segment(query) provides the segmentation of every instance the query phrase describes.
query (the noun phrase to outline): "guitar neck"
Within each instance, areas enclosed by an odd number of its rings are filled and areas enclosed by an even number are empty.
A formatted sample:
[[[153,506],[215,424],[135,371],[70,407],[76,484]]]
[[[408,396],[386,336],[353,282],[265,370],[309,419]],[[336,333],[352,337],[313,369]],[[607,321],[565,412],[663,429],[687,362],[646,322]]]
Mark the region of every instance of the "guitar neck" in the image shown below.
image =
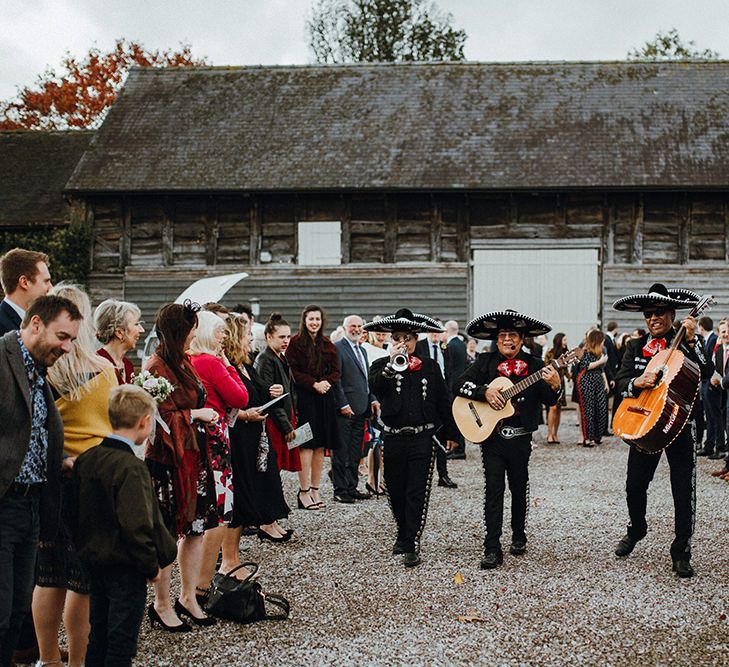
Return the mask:
[[[518,395],[533,385],[541,379],[542,368],[502,392],[503,397],[508,400]],[[558,368],[558,364],[554,361],[547,365],[549,365],[556,369]]]

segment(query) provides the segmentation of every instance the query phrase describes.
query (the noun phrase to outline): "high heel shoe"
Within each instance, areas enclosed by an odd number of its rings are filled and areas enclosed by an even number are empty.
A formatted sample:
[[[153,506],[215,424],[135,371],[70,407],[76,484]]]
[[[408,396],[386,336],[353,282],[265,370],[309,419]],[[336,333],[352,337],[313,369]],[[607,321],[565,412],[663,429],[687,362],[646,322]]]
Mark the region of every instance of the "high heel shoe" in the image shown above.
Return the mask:
[[[311,489],[305,489],[307,490],[300,489],[297,494],[297,501],[299,509],[309,510],[318,509],[317,504],[312,501],[310,504],[306,505],[302,502],[301,498],[301,494],[308,494]]]
[[[326,506],[324,502],[320,500],[321,501],[315,502],[314,503],[314,509],[324,509]],[[319,491],[319,487],[315,487],[311,486],[309,490]]]
[[[215,625],[217,623],[217,619],[211,616],[207,616],[200,618],[194,616],[187,608],[182,605],[179,600],[176,600],[174,606],[175,612],[180,616],[186,616],[196,625],[204,627]]]
[[[291,536],[290,534],[283,535],[276,538],[260,528],[257,532],[257,536],[262,543],[265,540],[270,541],[276,543],[280,543],[285,542],[289,540]]]
[[[150,627],[153,629],[156,622],[162,630],[173,633],[190,632],[192,629],[190,625],[183,621],[178,625],[171,626],[166,624],[162,619],[152,604],[148,606],[147,613],[150,623]],[[177,610],[177,603],[174,608]]]
[[[380,495],[378,490],[374,489],[368,482],[365,485],[366,490],[373,495],[378,496]]]

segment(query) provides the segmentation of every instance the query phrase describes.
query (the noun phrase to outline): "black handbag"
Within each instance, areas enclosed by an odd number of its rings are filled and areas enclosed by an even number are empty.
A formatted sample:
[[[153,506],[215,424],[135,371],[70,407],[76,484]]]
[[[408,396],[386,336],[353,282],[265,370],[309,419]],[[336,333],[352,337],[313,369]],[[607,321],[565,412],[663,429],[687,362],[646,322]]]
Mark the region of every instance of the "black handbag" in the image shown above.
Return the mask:
[[[263,620],[284,620],[288,618],[290,610],[289,602],[282,596],[263,592],[261,585],[252,579],[258,569],[258,564],[251,562],[246,562],[225,574],[217,573],[213,576],[204,609],[209,614],[219,618],[245,624]],[[231,575],[242,567],[246,567],[252,571],[244,580],[239,580]],[[266,605],[272,606],[280,610],[275,613],[266,612]]]

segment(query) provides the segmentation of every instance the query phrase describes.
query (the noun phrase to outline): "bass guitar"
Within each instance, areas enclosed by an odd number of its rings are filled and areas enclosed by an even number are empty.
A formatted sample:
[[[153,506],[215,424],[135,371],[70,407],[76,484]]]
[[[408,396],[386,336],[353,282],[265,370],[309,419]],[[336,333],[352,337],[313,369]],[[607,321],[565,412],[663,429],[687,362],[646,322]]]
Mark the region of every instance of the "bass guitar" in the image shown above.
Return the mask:
[[[460,396],[455,398],[452,407],[452,411],[456,425],[465,438],[474,443],[481,443],[489,437],[499,422],[513,415],[515,411],[511,400],[543,378],[541,369],[514,384],[508,377],[496,377],[487,387],[499,390],[505,400],[505,406],[499,410],[494,408],[485,401],[476,400]],[[562,368],[581,358],[584,352],[582,348],[577,347],[567,352],[548,364],[557,369]]]
[[[656,373],[658,380],[652,389],[643,389],[637,398],[624,398],[617,409],[613,422],[613,432],[625,441],[646,453],[659,453],[676,439],[685,426],[690,416],[700,386],[700,370],[698,365],[678,349],[685,336],[685,327],[681,326],[674,338],[670,347],[659,352],[650,360],[645,371]],[[697,317],[716,301],[711,296],[703,296],[689,315]]]

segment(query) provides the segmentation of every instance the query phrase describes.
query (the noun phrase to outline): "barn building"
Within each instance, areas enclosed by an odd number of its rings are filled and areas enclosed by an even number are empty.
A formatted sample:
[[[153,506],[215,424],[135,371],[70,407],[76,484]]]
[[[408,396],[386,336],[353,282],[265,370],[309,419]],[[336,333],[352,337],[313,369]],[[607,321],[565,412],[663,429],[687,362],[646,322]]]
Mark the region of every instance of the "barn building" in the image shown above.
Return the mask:
[[[729,62],[643,62],[485,64],[459,63],[133,70],[117,101],[80,160],[64,190],[75,216],[94,229],[92,289],[96,299],[118,294],[141,305],[146,318],[197,277],[243,270],[251,275],[227,296],[225,303],[258,298],[263,315],[278,308],[294,322],[307,302],[321,303],[335,322],[351,311],[367,317],[406,305],[441,318],[464,320],[486,310],[513,306],[545,319],[575,342],[589,325],[616,318],[624,329],[642,323],[631,314],[613,312],[609,305],[621,295],[646,289],[654,280],[711,292],[729,304]]]

